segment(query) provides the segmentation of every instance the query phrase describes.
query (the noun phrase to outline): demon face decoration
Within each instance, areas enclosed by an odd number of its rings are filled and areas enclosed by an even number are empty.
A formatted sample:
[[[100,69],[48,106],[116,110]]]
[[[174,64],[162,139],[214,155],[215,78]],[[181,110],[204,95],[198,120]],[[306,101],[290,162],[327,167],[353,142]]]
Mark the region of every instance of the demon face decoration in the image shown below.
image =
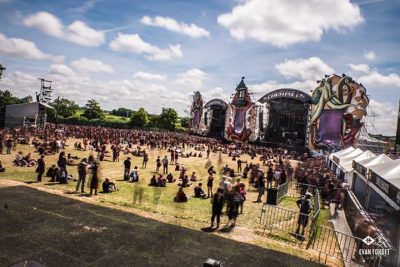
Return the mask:
[[[203,100],[201,95],[199,91],[196,91],[193,97],[193,101],[190,110],[190,117],[191,121],[190,122],[191,130],[193,131],[197,131],[199,128],[202,116],[203,110]]]
[[[312,98],[313,107],[310,122],[310,134],[311,142],[315,147],[326,146],[332,146],[347,147],[352,145],[358,136],[360,130],[363,125],[362,119],[367,115],[366,109],[369,103],[369,99],[366,94],[366,90],[362,84],[357,83],[350,77],[346,75],[338,76],[339,75],[327,76],[319,82],[319,86],[313,91]]]

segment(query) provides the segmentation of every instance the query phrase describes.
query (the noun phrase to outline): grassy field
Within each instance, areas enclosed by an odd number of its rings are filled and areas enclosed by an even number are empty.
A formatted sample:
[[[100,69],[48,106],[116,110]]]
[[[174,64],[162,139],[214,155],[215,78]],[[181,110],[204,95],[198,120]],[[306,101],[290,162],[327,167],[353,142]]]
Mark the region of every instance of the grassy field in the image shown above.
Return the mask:
[[[102,179],[107,177],[116,182],[119,191],[109,194],[101,194],[90,197],[74,194],[76,182],[71,181],[67,184],[48,183],[48,177],[43,177],[42,183],[34,183],[33,186],[71,197],[76,196],[83,200],[87,199],[98,204],[126,210],[162,221],[198,230],[209,225],[211,213],[211,199],[200,199],[192,198],[186,203],[175,203],[173,199],[178,189],[178,184],[167,184],[166,188],[149,187],[148,183],[155,170],[155,161],[158,156],[170,155],[165,151],[160,149],[148,150],[149,158],[147,169],[141,169],[142,158],[132,157],[132,167],[138,166],[140,178],[139,183],[130,183],[123,181],[123,162],[128,155],[120,155],[120,162],[101,161],[100,175]],[[266,238],[255,233],[260,232],[259,220],[262,203],[254,203],[257,197],[256,189],[247,188],[248,192],[243,214],[239,215],[236,232],[226,234],[219,232],[215,233],[235,240],[252,243],[308,259],[313,256],[307,251]],[[32,153],[34,159],[39,157],[34,152],[34,148],[28,145],[18,145],[11,155],[1,155],[1,160],[7,172],[0,173],[0,179],[9,179],[29,183],[36,180],[35,168],[19,167],[11,166],[17,152],[21,150],[24,154]],[[179,159],[180,164],[187,166],[189,175],[196,171],[197,177],[202,178],[203,188],[206,192],[207,163],[208,159],[204,158],[189,158]],[[226,164],[236,169],[236,162],[225,155],[216,153],[211,153],[210,159],[217,170],[221,170]],[[79,157],[89,157],[90,151],[77,151],[73,149],[74,140],[70,139],[66,148],[66,152]],[[282,200],[280,207],[296,210],[295,202],[296,198],[288,197]],[[57,155],[45,157],[47,167],[57,162]],[[77,168],[72,166],[67,171],[77,178]],[[184,190],[188,196],[192,196],[194,185]],[[221,177],[218,173],[214,185],[214,192],[218,186]],[[176,179],[179,173],[173,170],[173,166],[169,166],[171,171]],[[241,158],[250,163],[251,159],[246,155]],[[227,216],[222,216],[222,224],[227,223]],[[190,152],[191,148],[185,151]],[[257,163],[258,159],[252,162]],[[86,192],[90,191],[86,187]]]

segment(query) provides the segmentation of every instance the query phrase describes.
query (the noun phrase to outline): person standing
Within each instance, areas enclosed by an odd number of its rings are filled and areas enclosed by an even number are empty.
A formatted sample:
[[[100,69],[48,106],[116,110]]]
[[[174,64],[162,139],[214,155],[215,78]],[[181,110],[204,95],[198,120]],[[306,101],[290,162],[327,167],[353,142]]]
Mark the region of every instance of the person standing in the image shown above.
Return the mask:
[[[6,141],[6,154],[11,154],[11,151],[13,142],[11,138],[8,138]]]
[[[256,202],[259,203],[263,201],[261,199],[264,194],[265,190],[265,180],[264,175],[262,171],[259,171],[257,175],[257,180],[258,196]]]
[[[212,197],[213,197],[213,183],[214,179],[213,174],[212,172],[209,172],[209,176],[207,180],[207,188],[208,192],[207,194],[207,198]]]
[[[62,151],[59,155],[59,159],[58,159],[57,163],[59,170],[59,179],[60,183],[68,183],[68,179],[67,164],[67,160],[65,156],[65,151]]]
[[[45,169],[45,164],[44,155],[43,155],[38,159],[37,164],[37,166],[36,170],[37,174],[37,182],[41,182],[42,178],[43,173],[44,175]]]
[[[163,173],[164,175],[168,174],[168,160],[166,155],[162,161],[163,167]]]
[[[131,159],[129,156],[124,162],[124,176],[123,180],[125,181],[129,180],[129,177],[131,165]]]
[[[175,159],[175,149],[171,149],[170,158],[170,164],[173,165],[174,165]]]
[[[85,193],[84,190],[85,183],[87,172],[87,159],[85,158],[84,157],[78,165],[77,164],[78,174],[79,178],[76,186],[76,190],[74,191],[78,192],[80,184],[81,186],[81,193]]]
[[[160,168],[162,164],[161,165],[161,160],[159,156],[158,156],[156,160],[156,173],[159,173],[160,172]]]
[[[212,198],[212,211],[211,224],[211,228],[213,228],[215,219],[215,217],[217,222],[217,226],[216,228],[218,229],[220,225],[220,216],[221,216],[224,204],[223,189],[219,188]]]
[[[92,174],[92,178],[90,184],[90,195],[92,195],[94,190],[94,194],[97,195],[98,188],[99,182],[99,163],[95,162],[93,162],[92,166],[91,164]]]
[[[145,168],[147,167],[147,163],[149,159],[148,155],[146,151],[144,151],[143,154],[143,159],[142,168],[146,169]]]
[[[233,187],[227,194],[227,204],[228,206],[227,211],[229,222],[228,221],[228,226],[235,227],[237,218],[238,216],[240,203],[242,202],[242,197],[239,191],[239,187]]]
[[[311,193],[307,192],[306,192],[305,196],[302,198],[296,201],[297,206],[299,207],[300,211],[298,219],[298,224],[296,232],[296,237],[298,237],[303,238],[304,236],[305,229],[308,223],[309,217],[310,212],[311,214],[311,203],[310,199],[311,197]],[[300,228],[302,228],[301,233],[300,235]]]

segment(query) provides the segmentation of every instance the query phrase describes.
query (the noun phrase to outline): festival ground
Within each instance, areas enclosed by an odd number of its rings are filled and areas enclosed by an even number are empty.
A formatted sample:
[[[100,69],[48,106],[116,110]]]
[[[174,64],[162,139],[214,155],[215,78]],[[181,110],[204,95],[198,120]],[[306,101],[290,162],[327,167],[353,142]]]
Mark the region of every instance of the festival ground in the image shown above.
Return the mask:
[[[12,166],[12,161],[18,151],[22,151],[25,155],[31,151],[34,158],[34,148],[27,145],[18,145],[11,155],[2,155],[2,162],[7,171],[0,174],[1,185],[13,186],[1,189],[0,199],[2,207],[2,218],[9,218],[1,221],[2,241],[16,242],[16,245],[8,245],[6,250],[9,256],[1,259],[0,263],[14,263],[18,260],[26,259],[28,254],[39,259],[56,260],[59,253],[71,256],[71,265],[82,264],[106,265],[117,260],[116,256],[132,255],[124,264],[131,260],[151,264],[170,265],[179,261],[182,255],[179,251],[188,251],[184,258],[186,265],[200,265],[208,256],[232,263],[237,262],[231,258],[234,250],[245,251],[242,256],[248,257],[248,261],[274,261],[286,266],[292,262],[300,265],[303,261],[315,257],[312,252],[297,245],[281,243],[261,235],[258,223],[260,214],[261,203],[253,203],[257,196],[255,190],[249,189],[243,212],[238,219],[237,226],[232,230],[223,227],[212,233],[205,232],[210,222],[211,207],[210,200],[192,198],[186,203],[174,203],[173,199],[178,189],[177,182],[164,188],[147,186],[155,168],[155,161],[158,156],[170,155],[163,149],[149,150],[149,162],[146,170],[141,168],[142,158],[132,157],[132,166],[139,166],[140,183],[129,183],[122,181],[123,171],[123,161],[129,155],[121,155],[120,162],[105,161],[101,163],[101,178],[107,177],[116,182],[119,190],[113,193],[89,197],[85,195],[74,193],[76,182],[70,181],[68,185],[48,182],[48,178],[44,177],[42,183],[30,183],[36,180],[35,168],[19,167]],[[188,175],[195,171],[198,177],[202,179],[204,190],[207,171],[205,167],[208,160],[204,158],[182,158],[178,161],[188,168]],[[227,164],[236,170],[236,162],[225,154],[211,153],[210,160],[218,171]],[[65,152],[81,157],[87,157],[90,152],[73,150],[74,140],[70,139]],[[86,244],[87,250],[82,247],[81,256],[77,257],[76,248],[62,247],[72,241],[78,246]],[[286,198],[280,205],[289,208],[296,209],[293,198]],[[45,157],[47,168],[56,162],[56,155]],[[30,254],[17,248],[26,241],[25,247],[27,251],[31,245],[35,247]],[[92,248],[103,252],[93,258],[88,257]],[[76,178],[78,169],[71,165],[67,170]],[[327,212],[322,210],[321,223],[327,225]],[[193,186],[184,190],[189,196],[193,195]],[[176,179],[179,173],[173,170],[173,166],[168,166]],[[242,159],[250,163],[251,158],[243,154]],[[222,224],[227,223],[227,218],[223,217]],[[308,266],[312,263],[305,261],[303,266]],[[3,209],[4,204],[8,204],[8,209]],[[139,248],[139,256],[134,253]],[[213,187],[219,186],[217,181]],[[38,246],[34,238],[38,238]],[[103,260],[99,260],[105,252]],[[10,224],[10,220],[17,220]],[[167,256],[171,252],[171,259]],[[171,234],[175,231],[180,234]],[[341,264],[335,261],[334,265]]]

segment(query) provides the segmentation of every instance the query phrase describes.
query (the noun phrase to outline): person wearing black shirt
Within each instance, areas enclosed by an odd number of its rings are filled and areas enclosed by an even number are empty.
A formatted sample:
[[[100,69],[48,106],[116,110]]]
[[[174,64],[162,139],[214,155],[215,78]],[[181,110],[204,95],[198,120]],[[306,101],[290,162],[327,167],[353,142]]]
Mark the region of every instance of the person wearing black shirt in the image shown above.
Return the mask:
[[[257,180],[258,196],[256,202],[262,202],[261,198],[264,194],[265,190],[265,182],[264,175],[262,171],[259,171],[257,175]]]
[[[131,165],[131,159],[129,156],[124,162],[124,181],[130,180],[129,179],[129,177]]]
[[[108,179],[110,178],[106,178],[104,182],[102,184],[103,193],[109,193],[117,190],[116,189],[115,183],[112,182]]]
[[[212,211],[211,224],[211,228],[214,227],[214,222],[216,217],[217,223],[217,228],[219,228],[220,224],[220,216],[221,216],[224,204],[224,202],[223,189],[219,188],[212,198]]]
[[[307,192],[304,197],[296,201],[296,203],[300,210],[300,213],[298,219],[298,224],[296,232],[296,236],[299,236],[300,230],[301,227],[302,229],[300,237],[304,237],[304,232],[306,227],[308,223],[309,215],[311,212],[311,203],[310,199],[311,197],[311,193]]]
[[[44,155],[43,155],[38,159],[37,164],[37,166],[36,170],[37,174],[37,182],[41,182],[41,179],[45,171],[45,164]]]
[[[202,188],[202,183],[199,183],[198,186],[197,185],[194,189],[194,197],[197,198],[208,198],[205,195],[205,194]]]

